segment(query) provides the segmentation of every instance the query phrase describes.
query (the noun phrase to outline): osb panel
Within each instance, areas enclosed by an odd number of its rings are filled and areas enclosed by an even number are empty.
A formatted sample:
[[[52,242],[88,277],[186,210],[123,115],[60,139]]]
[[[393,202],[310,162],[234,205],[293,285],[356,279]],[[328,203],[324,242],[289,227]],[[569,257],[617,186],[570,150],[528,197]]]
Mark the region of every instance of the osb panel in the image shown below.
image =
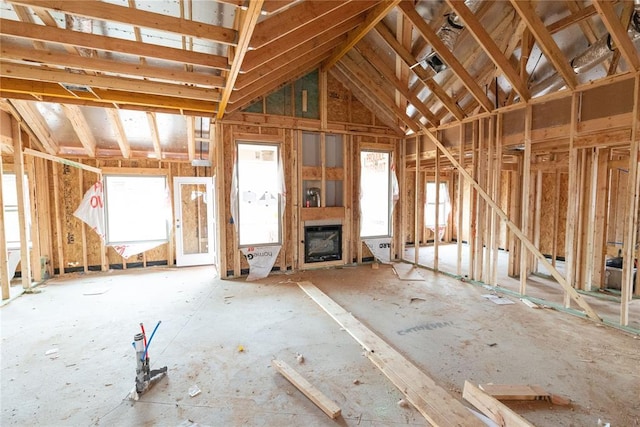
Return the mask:
[[[79,169],[67,165],[63,165],[61,173],[59,176],[59,190],[60,200],[57,201],[59,208],[61,217],[63,242],[62,243],[63,254],[65,263],[64,267],[81,267],[83,264],[83,258],[81,232],[81,226],[82,222],[73,215],[80,203],[82,196],[79,187]]]
[[[327,73],[327,117],[328,121],[349,122],[349,103],[351,96],[350,91],[339,82],[331,73]]]
[[[571,120],[571,97],[568,97],[532,105],[532,128],[533,130],[546,128],[568,124]]]
[[[524,132],[525,110],[523,109],[516,110],[504,113],[503,118],[503,135],[511,135]]]
[[[233,127],[233,132],[238,133],[248,133],[259,134],[260,132],[260,126],[244,125],[236,125],[234,126]]]
[[[407,171],[406,176],[406,185],[403,186],[405,203],[407,207],[406,211],[407,215],[406,215],[404,235],[405,242],[414,242],[415,218],[415,189],[416,187],[415,172]]]
[[[565,173],[561,173],[560,180],[559,205],[558,227],[557,242],[557,257],[565,257],[566,237],[566,227],[568,204],[569,190],[568,181],[568,174]]]
[[[351,98],[351,122],[359,124],[373,125],[373,115],[369,109],[363,104],[353,95]]]
[[[278,128],[262,127],[260,129],[260,133],[264,135],[279,135],[281,131],[282,130]]]
[[[608,85],[598,87],[582,92],[581,107],[580,111],[581,115],[580,120],[584,121],[631,112],[633,107],[634,79],[628,79]]]
[[[541,206],[540,225],[540,250],[543,254],[548,255],[552,254],[553,250],[553,243],[555,238],[553,229],[554,217],[554,212],[556,184],[556,173],[543,173],[542,176]]]
[[[459,145],[460,137],[460,131],[459,127],[450,128],[446,129],[440,133],[440,141],[447,147],[456,147]]]

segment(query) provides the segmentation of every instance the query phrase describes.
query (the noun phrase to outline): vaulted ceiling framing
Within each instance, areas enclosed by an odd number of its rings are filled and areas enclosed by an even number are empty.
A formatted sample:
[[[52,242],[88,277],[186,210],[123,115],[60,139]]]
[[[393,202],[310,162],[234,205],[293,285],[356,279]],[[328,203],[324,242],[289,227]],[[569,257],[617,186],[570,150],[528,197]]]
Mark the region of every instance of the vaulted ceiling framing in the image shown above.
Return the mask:
[[[569,90],[609,76],[639,71],[640,1],[569,0],[537,2],[514,0],[499,3],[492,0],[401,1],[221,0],[217,1],[163,0],[148,2],[133,0],[83,1],[67,0],[5,0],[0,3],[0,95],[2,108],[19,115],[39,142],[39,147],[48,154],[122,158],[143,157],[194,160],[196,139],[208,140],[208,129],[199,124],[224,118],[315,69],[327,72],[343,84],[384,123],[402,136],[533,99],[554,90]],[[572,60],[610,37],[609,49],[577,73]],[[456,33],[452,48],[442,35],[448,30]],[[131,130],[135,126],[149,129],[146,138]],[[427,64],[434,55],[442,66],[436,70]],[[177,129],[177,136],[167,136],[168,129]],[[59,132],[63,120],[70,131]],[[166,144],[182,137],[182,143]],[[99,133],[108,128],[108,137]]]

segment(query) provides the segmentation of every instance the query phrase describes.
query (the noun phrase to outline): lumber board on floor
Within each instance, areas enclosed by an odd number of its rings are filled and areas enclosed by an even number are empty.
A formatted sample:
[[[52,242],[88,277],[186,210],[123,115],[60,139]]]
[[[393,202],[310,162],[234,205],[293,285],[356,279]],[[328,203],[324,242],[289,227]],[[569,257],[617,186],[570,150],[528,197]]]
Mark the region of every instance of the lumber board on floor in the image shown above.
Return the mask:
[[[310,383],[300,374],[285,362],[283,361],[274,359],[272,362],[272,366],[314,403],[326,414],[333,419],[337,418],[341,413],[340,407]]]
[[[499,400],[544,400],[551,397],[552,395],[539,386],[535,385],[511,384],[480,384],[479,388],[487,394]]]
[[[418,368],[325,294],[310,282],[298,282],[299,287],[310,297],[364,348],[369,359],[391,380],[422,415],[434,426],[483,426],[484,424],[469,412],[465,406],[441,387],[436,384],[434,380]]]
[[[468,381],[465,381],[463,392],[463,398],[473,405],[485,415],[500,426],[509,427],[533,427],[533,425],[516,413],[493,397],[479,389]]]

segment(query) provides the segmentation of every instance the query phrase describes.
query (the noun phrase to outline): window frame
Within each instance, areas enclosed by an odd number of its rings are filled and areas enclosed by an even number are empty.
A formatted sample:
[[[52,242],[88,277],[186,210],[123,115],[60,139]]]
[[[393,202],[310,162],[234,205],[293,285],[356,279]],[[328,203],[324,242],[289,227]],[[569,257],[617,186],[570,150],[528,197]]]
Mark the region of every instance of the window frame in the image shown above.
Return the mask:
[[[392,165],[393,157],[393,152],[389,150],[362,149],[360,152],[359,172],[360,172],[359,194],[360,220],[359,233],[361,241],[363,239],[385,238],[392,237],[393,223],[393,175]],[[366,153],[375,153],[387,155],[387,230],[386,234],[365,235],[362,229],[363,224],[362,195],[362,167],[363,155]]]
[[[171,236],[172,224],[172,220],[169,215],[165,220],[166,225],[165,229],[165,238],[155,239],[131,240],[111,240],[110,232],[109,209],[109,198],[108,181],[110,177],[125,178],[154,178],[163,179],[165,184],[165,191],[168,198],[169,186],[169,181],[166,173],[149,174],[131,173],[109,173],[103,173],[104,222],[105,245],[109,246],[126,245],[155,242],[162,243],[169,243]],[[170,201],[169,202],[169,210],[171,208]],[[167,213],[172,215],[172,211]]]
[[[272,246],[283,244],[282,194],[278,191],[276,192],[277,198],[276,204],[277,208],[277,234],[278,236],[275,242],[262,242],[242,243],[242,222],[241,203],[242,193],[240,185],[241,162],[239,152],[241,146],[261,146],[275,148],[276,166],[276,175],[281,167],[281,154],[282,144],[278,142],[270,142],[252,141],[249,139],[242,140],[236,140],[235,148],[236,164],[235,170],[236,194],[235,208],[237,216],[233,221],[237,221],[237,236],[238,248],[246,248]]]

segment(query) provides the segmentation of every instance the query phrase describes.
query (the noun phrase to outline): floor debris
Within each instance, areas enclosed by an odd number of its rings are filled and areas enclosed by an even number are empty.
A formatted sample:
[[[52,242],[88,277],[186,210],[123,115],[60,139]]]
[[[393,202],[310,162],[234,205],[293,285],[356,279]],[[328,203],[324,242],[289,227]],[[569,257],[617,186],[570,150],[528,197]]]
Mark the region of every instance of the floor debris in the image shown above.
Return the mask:
[[[303,355],[299,353],[297,353],[296,358],[297,362],[300,364],[304,363],[305,359]]]
[[[499,296],[500,295],[490,294],[486,294],[482,295],[482,297],[487,299],[498,305],[502,305],[515,304],[513,301],[507,298]]]
[[[410,298],[410,303],[412,303],[416,301],[426,301],[426,299],[418,297],[414,297]]]
[[[194,397],[201,393],[201,392],[200,388],[196,385],[194,385],[190,387],[188,391],[190,397]]]
[[[524,298],[520,298],[520,302],[521,301],[526,305],[531,308],[536,309],[540,309],[540,306],[537,304],[529,300]]]
[[[409,407],[409,406],[408,402],[404,399],[400,399],[397,403],[399,407],[405,408]]]

